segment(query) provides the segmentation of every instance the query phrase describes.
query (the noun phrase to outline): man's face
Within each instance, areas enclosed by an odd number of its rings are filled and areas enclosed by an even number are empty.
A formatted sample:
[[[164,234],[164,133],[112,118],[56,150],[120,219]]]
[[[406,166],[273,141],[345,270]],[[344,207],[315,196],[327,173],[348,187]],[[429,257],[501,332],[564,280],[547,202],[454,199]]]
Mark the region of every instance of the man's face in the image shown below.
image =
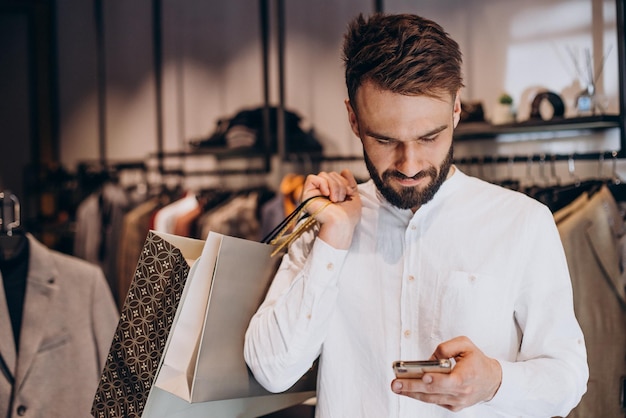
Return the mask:
[[[460,117],[460,97],[458,93],[454,99],[445,93],[439,98],[424,96],[408,96],[382,90],[370,82],[366,82],[359,88],[356,98],[356,108],[346,101],[351,126],[355,134],[360,137],[363,146],[365,161],[371,177],[382,195],[391,203],[399,208],[416,210],[431,199],[450,173],[452,161],[452,135]]]

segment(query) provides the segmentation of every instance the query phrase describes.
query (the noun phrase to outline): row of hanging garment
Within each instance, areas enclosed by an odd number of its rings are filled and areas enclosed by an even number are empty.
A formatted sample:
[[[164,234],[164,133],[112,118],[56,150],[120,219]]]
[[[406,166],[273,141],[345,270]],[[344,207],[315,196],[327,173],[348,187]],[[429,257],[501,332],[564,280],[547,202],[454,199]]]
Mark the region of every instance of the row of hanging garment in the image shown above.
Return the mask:
[[[98,266],[102,269],[118,307],[120,307],[118,287],[119,239],[125,217],[128,212],[148,199],[150,195],[145,185],[145,181],[139,182],[131,187],[127,187],[120,183],[117,171],[106,168],[84,166],[80,167],[77,174],[76,187],[80,189],[76,193],[85,196],[82,200],[78,201],[75,211],[71,254]]]
[[[182,187],[151,187],[141,200],[131,196],[128,190],[115,181],[107,181],[81,202],[76,212],[74,255],[100,265],[104,271],[119,308],[123,306],[146,235],[151,230],[204,240],[210,231],[250,240],[259,241],[292,211],[299,202],[304,176],[287,173],[283,178],[277,191],[266,185],[235,188],[216,187],[199,190],[186,190]]]
[[[569,164],[569,182],[563,182],[553,173],[549,176],[544,176],[535,184],[523,178],[515,179],[508,177],[505,181],[491,180],[504,186],[523,192],[547,205],[552,211],[563,245],[572,282],[575,313],[585,336],[590,374],[587,391],[579,404],[567,417],[623,417],[626,409],[624,404],[626,365],[626,187],[615,171],[615,160],[611,177],[607,178],[598,173],[598,178],[581,180],[577,177],[570,159]]]
[[[587,392],[580,403],[569,416],[574,417],[607,416],[624,416],[624,381],[626,374],[626,278],[625,272],[626,227],[624,220],[624,185],[591,181],[580,187],[585,189],[570,203],[553,213],[565,251],[573,287],[575,312],[585,336],[590,374]]]

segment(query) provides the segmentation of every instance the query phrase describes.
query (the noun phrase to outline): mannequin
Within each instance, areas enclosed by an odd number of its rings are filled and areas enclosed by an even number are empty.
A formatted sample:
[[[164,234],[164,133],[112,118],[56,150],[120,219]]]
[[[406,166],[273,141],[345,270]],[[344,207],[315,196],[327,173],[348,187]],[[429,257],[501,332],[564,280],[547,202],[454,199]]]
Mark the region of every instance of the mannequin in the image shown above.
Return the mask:
[[[0,192],[0,280],[2,284],[0,288],[0,416],[9,418],[27,415],[34,417],[87,417],[119,316],[105,277],[100,268],[83,260],[48,249],[20,226],[18,200],[12,195]]]

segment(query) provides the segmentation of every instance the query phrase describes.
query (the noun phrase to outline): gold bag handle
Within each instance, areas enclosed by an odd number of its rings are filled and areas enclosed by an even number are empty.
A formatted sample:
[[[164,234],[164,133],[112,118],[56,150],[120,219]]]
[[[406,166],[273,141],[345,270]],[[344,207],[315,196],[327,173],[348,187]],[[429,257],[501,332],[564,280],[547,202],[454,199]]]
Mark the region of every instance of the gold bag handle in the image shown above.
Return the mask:
[[[308,198],[304,201],[262,240],[263,243],[268,243],[277,247],[271,253],[272,258],[299,237],[316,222],[315,217],[317,215],[332,203],[328,197],[319,195]],[[323,205],[311,215],[306,214],[307,207],[316,199],[323,199],[327,201]],[[286,234],[296,223],[298,225],[293,232]],[[297,223],[304,218],[304,221],[299,224]]]

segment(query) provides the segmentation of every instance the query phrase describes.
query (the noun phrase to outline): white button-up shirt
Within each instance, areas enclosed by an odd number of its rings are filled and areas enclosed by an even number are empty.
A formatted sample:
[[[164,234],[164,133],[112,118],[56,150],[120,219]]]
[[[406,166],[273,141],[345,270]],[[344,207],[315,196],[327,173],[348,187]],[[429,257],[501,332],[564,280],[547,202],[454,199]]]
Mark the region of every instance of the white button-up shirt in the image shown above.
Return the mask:
[[[364,208],[349,251],[334,249],[310,232],[294,243],[285,257],[266,298],[252,320],[246,335],[245,356],[258,381],[272,391],[286,391],[309,367],[320,353],[316,416],[321,417],[530,417],[565,416],[579,401],[586,388],[588,373],[583,335],[574,315],[571,284],[561,243],[551,212],[544,206],[526,196],[465,175],[457,169],[431,200],[414,213],[396,208],[383,199],[371,181],[358,186]],[[500,361],[503,373],[501,385],[493,400],[456,412],[392,393],[390,383],[393,379],[392,361],[428,359],[439,343],[461,335],[469,337],[485,354]]]

